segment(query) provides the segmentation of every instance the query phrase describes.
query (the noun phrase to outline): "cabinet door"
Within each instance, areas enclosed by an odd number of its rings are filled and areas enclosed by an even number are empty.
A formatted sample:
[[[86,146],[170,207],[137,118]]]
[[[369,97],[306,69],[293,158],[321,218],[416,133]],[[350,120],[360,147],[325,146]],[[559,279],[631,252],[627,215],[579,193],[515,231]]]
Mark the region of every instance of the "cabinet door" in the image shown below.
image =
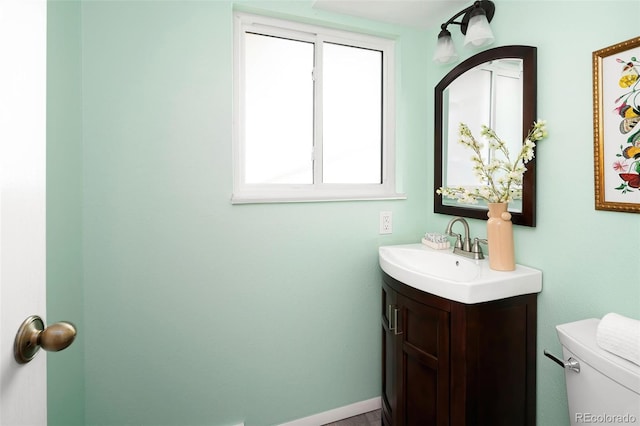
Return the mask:
[[[401,421],[396,425],[433,425],[444,426],[449,424],[449,313],[417,302],[398,294],[397,301],[402,313],[398,328],[402,338],[401,349],[401,372],[399,401],[403,401],[397,409]]]
[[[487,303],[465,306],[466,324],[466,337],[464,345],[466,353],[466,367],[464,371],[458,370],[451,377],[458,377],[464,374],[467,392],[466,399],[466,423],[481,426],[535,426],[536,370],[536,319],[537,311],[535,295],[526,295]]]
[[[399,308],[397,305],[397,294],[385,285],[382,286],[382,302],[381,306],[382,310],[381,316],[382,320],[382,418],[384,425],[393,425],[400,424],[397,417],[399,366],[399,335],[397,329],[397,321],[399,317]]]

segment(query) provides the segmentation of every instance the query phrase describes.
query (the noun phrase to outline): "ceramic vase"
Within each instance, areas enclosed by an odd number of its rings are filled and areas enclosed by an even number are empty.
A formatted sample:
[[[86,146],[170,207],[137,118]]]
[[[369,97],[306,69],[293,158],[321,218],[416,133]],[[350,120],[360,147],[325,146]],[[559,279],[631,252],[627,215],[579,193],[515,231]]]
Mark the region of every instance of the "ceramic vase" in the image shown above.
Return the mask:
[[[511,271],[515,270],[515,262],[513,232],[513,225],[511,221],[511,215],[507,210],[508,203],[489,203],[487,230],[489,265],[491,269],[501,271]]]

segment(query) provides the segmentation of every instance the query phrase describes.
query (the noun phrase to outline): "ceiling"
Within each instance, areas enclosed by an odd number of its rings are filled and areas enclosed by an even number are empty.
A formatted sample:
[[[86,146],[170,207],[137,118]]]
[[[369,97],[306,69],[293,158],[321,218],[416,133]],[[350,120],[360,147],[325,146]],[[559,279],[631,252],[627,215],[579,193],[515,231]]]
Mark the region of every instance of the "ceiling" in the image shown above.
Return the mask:
[[[315,0],[313,7],[317,9],[360,17],[389,23],[403,25],[423,29],[433,29],[438,27],[462,9],[469,6],[472,2],[468,0]]]

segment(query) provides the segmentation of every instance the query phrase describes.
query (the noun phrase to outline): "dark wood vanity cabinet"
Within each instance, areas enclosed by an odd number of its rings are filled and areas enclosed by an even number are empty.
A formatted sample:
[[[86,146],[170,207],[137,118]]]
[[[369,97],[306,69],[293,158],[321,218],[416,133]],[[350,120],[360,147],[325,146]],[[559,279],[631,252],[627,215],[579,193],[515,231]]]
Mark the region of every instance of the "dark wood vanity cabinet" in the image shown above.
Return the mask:
[[[382,301],[382,425],[435,426],[519,426],[535,426],[536,360],[536,293],[476,304],[463,304],[423,292],[399,282],[383,272]]]

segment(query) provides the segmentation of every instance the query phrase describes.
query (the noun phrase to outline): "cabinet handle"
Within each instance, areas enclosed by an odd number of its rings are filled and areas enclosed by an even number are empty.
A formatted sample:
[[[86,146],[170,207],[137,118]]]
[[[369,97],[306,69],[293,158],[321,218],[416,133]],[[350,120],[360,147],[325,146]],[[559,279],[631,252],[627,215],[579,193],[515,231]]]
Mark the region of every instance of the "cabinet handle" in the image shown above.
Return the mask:
[[[398,313],[399,309],[395,308],[394,311],[394,327],[391,329],[393,330],[395,335],[399,335],[403,334],[403,332],[399,332],[398,329]]]
[[[390,304],[388,304],[387,314],[388,326],[389,330],[394,330],[393,326],[392,328],[391,317],[391,313],[392,305]]]

